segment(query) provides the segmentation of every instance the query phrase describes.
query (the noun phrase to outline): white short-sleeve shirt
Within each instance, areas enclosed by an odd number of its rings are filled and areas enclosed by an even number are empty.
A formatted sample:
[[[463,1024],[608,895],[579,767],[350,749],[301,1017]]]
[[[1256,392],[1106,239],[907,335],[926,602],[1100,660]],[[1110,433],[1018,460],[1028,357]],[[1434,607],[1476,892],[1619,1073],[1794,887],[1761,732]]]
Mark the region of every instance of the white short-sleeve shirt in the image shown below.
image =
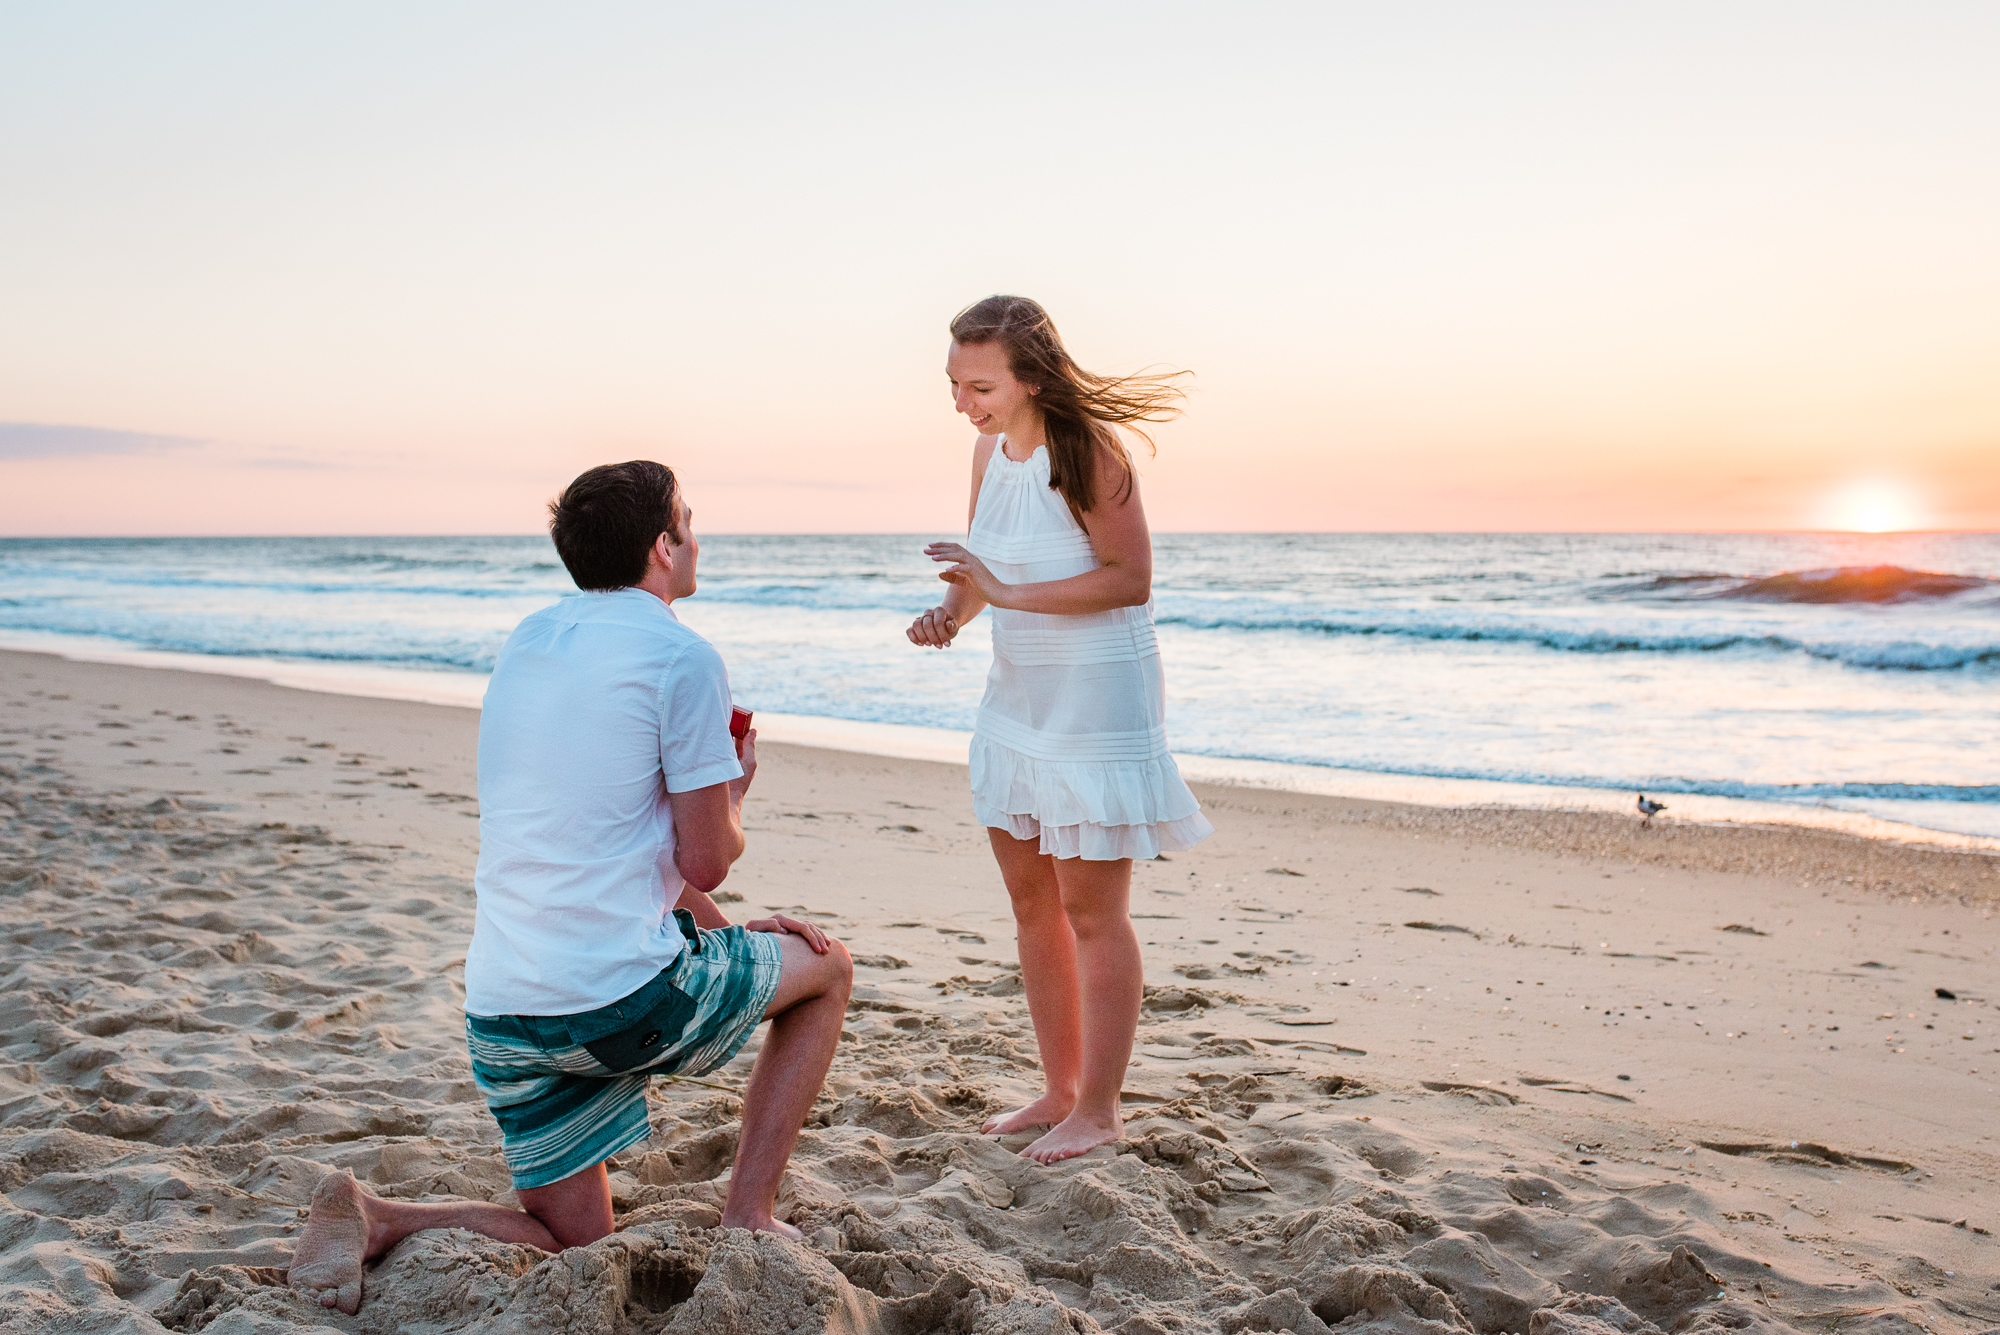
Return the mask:
[[[465,967],[466,1010],[476,1015],[567,1015],[595,1009],[631,994],[677,957],[684,940],[670,912],[682,891],[668,793],[698,790],[742,775],[728,727],[731,703],[725,666],[710,643],[680,623],[666,603],[644,590],[627,589],[572,596],[526,617],[503,646],[485,696],[479,734],[480,849],[475,878],[477,920]]]

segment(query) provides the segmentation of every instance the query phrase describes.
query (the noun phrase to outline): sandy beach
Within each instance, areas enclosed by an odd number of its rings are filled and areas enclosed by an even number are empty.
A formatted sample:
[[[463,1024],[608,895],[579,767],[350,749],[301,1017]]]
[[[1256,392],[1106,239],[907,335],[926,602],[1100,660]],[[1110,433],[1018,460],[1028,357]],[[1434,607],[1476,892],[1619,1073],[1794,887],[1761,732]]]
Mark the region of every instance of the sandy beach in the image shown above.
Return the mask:
[[[386,1197],[508,1199],[496,1129],[469,1078],[459,1005],[477,837],[473,710],[297,691],[240,679],[0,653],[0,892],[6,907],[0,1109],[0,1331],[797,1331],[1454,1332],[1572,1335],[1728,1329],[1981,1332],[2000,1325],[2000,858],[1785,828],[1722,828],[1585,813],[1435,809],[1229,788],[1199,788],[1219,835],[1196,852],[1141,865],[1133,897],[1150,982],[1119,1143],[1048,1169],[975,1132],[981,1116],[1032,1091],[1036,1061],[1004,894],[956,767],[770,744],[746,810],[751,847],[726,885],[724,912],[783,907],[811,914],[849,944],[861,966],[841,1055],[795,1159],[784,1202],[807,1245],[717,1230],[747,1054],[703,1084],[660,1084],[652,1140],[613,1163],[620,1232],[557,1257],[452,1231],[414,1235],[372,1269],[359,1316],[328,1314],[282,1286],[305,1203],[321,1175],[344,1166]]]

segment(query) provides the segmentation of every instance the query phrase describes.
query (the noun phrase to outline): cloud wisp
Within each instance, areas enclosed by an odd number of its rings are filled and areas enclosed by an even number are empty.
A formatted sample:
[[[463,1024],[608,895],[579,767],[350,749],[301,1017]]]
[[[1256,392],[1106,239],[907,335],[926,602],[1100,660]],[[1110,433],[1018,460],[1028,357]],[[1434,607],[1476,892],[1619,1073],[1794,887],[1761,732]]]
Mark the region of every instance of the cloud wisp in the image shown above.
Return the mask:
[[[13,460],[144,454],[167,450],[197,447],[209,443],[199,439],[87,426],[14,422],[0,422],[0,460]]]

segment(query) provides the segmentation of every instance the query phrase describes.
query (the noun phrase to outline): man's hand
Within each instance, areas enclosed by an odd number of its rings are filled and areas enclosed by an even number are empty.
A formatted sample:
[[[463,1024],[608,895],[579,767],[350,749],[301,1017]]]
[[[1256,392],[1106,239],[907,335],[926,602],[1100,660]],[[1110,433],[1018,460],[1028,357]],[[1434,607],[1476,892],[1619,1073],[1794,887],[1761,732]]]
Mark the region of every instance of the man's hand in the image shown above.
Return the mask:
[[[754,777],[757,767],[756,744],[757,731],[753,726],[740,738],[734,739],[735,749],[744,774],[740,778],[729,781],[729,788],[733,802],[740,803]]]
[[[747,922],[742,925],[748,931],[781,934],[789,933],[800,936],[816,954],[827,954],[829,947],[829,937],[815,925],[797,920],[781,914],[775,914],[770,917]]]

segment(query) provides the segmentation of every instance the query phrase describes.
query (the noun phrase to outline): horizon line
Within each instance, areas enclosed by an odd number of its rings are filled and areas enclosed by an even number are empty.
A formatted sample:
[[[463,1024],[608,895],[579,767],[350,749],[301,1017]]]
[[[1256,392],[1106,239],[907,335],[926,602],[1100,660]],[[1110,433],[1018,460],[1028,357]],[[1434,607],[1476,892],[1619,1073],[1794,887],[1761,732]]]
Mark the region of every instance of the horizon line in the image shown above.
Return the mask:
[[[1442,528],[1431,529],[1153,529],[1153,536],[1272,537],[1335,536],[1565,536],[1584,537],[1829,536],[1880,538],[1923,536],[2000,536],[2000,529],[1964,528],[1924,528],[1881,530],[1826,528],[1763,528],[1507,529]],[[545,530],[505,532],[374,531],[310,533],[225,532],[221,533],[128,533],[0,534],[0,542],[270,540],[458,539],[505,539],[547,537]],[[711,531],[703,536],[772,538],[793,537],[927,537],[957,529],[769,531],[723,529]]]

